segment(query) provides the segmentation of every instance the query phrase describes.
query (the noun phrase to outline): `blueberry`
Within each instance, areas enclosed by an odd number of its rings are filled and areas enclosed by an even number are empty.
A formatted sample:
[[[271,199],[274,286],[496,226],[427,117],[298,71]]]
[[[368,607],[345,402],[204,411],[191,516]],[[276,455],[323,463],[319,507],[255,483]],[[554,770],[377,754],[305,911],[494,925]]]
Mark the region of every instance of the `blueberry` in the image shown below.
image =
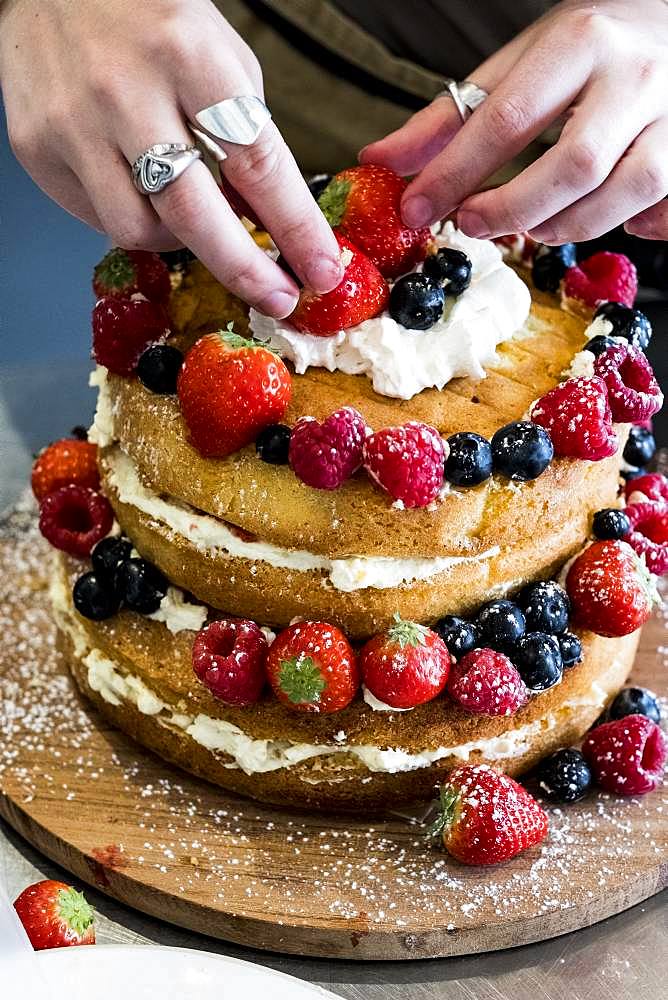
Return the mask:
[[[601,540],[615,539],[616,540],[623,538],[631,529],[631,525],[628,517],[624,511],[616,508],[606,508],[598,511],[594,514],[592,526],[593,533],[595,537]]]
[[[77,440],[86,441],[88,440],[88,432],[86,428],[82,425],[76,425],[71,429],[70,434],[71,437]]]
[[[653,434],[649,429],[639,426],[631,426],[629,436],[623,452],[623,458],[631,466],[638,467],[647,465],[653,457],[656,451],[656,442]]]
[[[591,353],[596,357],[600,356],[604,352],[611,347],[616,346],[616,342],[612,337],[603,335],[596,335],[588,341],[583,349]]]
[[[576,263],[575,246],[572,242],[557,246],[540,246],[536,252],[532,268],[532,279],[536,288],[543,291],[556,292],[567,269]]]
[[[93,548],[91,555],[93,570],[100,579],[104,578],[112,582],[118,566],[129,559],[132,551],[132,544],[128,539],[121,536],[111,536],[103,539]]]
[[[517,599],[524,612],[527,629],[532,632],[545,632],[556,635],[565,631],[567,627],[570,608],[570,602],[566,593],[563,588],[553,581],[542,581],[525,586]]]
[[[176,250],[159,252],[159,255],[171,272],[172,271],[183,270],[190,263],[196,259],[195,254],[189,249],[185,247]]]
[[[137,366],[137,375],[144,386],[152,392],[158,394],[175,394],[177,389],[177,378],[183,363],[183,354],[175,347],[163,344],[158,344],[148,348],[142,353]]]
[[[152,564],[141,558],[132,558],[118,565],[115,577],[117,587],[123,603],[128,609],[144,614],[150,614],[158,610],[162,599],[167,592],[168,582],[162,573]]]
[[[78,578],[74,585],[72,593],[74,606],[81,615],[89,619],[96,621],[107,619],[118,612],[120,605],[120,600],[115,590],[113,583],[108,577],[99,575],[94,572],[87,572]]]
[[[608,301],[600,305],[594,313],[594,319],[602,317],[608,320],[612,325],[612,336],[623,337],[633,345],[644,351],[649,344],[652,334],[651,324],[647,316],[641,311],[617,302]]]
[[[560,635],[557,638],[564,668],[567,669],[579,663],[582,659],[582,645],[578,636],[570,632],[565,632]]]
[[[633,469],[625,470],[620,470],[620,474],[622,478],[626,481],[632,480],[641,476],[645,474],[647,470],[642,467]]]
[[[491,442],[494,470],[513,480],[525,481],[537,478],[551,462],[555,452],[548,432],[537,424],[527,421],[516,421],[506,425],[495,432]]]
[[[470,486],[477,485],[488,479],[492,473],[492,456],[491,445],[484,437],[472,432],[460,432],[451,436],[447,442],[449,450],[445,465],[445,478],[452,483],[459,486]]]
[[[264,428],[259,434],[256,440],[256,453],[262,461],[276,465],[284,465],[288,463],[291,434],[291,428],[281,424],[273,424]]]
[[[433,326],[442,315],[445,299],[443,289],[432,279],[423,273],[413,272],[398,279],[393,286],[390,294],[389,313],[396,322],[408,329],[425,330]]]
[[[543,691],[552,687],[562,679],[563,665],[559,644],[556,637],[541,631],[534,631],[526,634],[519,639],[510,655],[528,689],[532,691]]]
[[[443,246],[434,254],[429,254],[426,258],[423,265],[423,272],[442,286],[446,296],[459,296],[471,283],[472,263],[466,254],[461,251]]]
[[[328,185],[332,179],[332,175],[325,173],[320,173],[307,178],[307,184],[313,197],[317,200]]]
[[[441,637],[452,656],[459,659],[475,648],[480,646],[482,639],[480,629],[473,623],[455,616],[446,616],[434,624],[434,631]]]
[[[524,615],[518,606],[510,600],[494,600],[486,603],[482,606],[476,618],[476,623],[481,631],[484,642],[494,649],[505,651],[516,643],[525,632],[526,624]]]
[[[294,271],[284,256],[280,254],[276,261],[277,265],[292,279],[299,288],[303,287],[303,282]]]
[[[540,786],[549,801],[568,803],[578,801],[587,793],[592,781],[591,771],[583,755],[577,750],[568,748],[559,750],[543,760],[539,766],[536,776]]]
[[[656,698],[646,689],[634,687],[624,689],[618,694],[609,707],[607,714],[608,719],[613,720],[622,718],[634,714],[644,715],[658,724],[661,719],[661,712]]]

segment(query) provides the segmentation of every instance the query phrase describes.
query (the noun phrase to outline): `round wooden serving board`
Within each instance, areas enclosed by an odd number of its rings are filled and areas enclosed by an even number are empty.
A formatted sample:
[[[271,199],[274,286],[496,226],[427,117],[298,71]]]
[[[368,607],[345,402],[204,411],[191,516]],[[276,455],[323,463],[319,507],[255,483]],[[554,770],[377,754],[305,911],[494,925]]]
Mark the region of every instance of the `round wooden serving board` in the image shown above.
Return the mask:
[[[635,904],[660,890],[668,883],[668,787],[637,801],[593,793],[575,807],[550,809],[550,835],[545,844],[500,867],[468,869],[424,842],[426,810],[356,819],[281,811],[236,798],[172,768],[110,728],[79,696],[53,646],[54,633],[44,589],[48,553],[34,526],[34,515],[28,510],[11,516],[0,537],[0,813],[30,843],[84,881],[94,884],[124,903],[174,924],[254,947],[304,955],[370,959],[401,959],[456,955],[525,944],[584,927]],[[665,619],[657,616],[645,630],[634,676],[638,683],[666,692]]]

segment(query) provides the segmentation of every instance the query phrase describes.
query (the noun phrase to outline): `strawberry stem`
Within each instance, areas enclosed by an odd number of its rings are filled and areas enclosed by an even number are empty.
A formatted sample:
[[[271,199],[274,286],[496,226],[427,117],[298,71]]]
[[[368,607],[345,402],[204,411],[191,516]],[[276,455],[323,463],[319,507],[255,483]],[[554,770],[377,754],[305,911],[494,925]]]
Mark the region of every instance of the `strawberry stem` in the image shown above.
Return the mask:
[[[318,200],[318,204],[326,218],[332,228],[336,227],[341,221],[345,212],[347,199],[351,186],[351,181],[334,178],[327,186],[321,194]]]
[[[298,704],[316,703],[320,701],[320,696],[326,686],[326,682],[317,663],[310,657],[303,654],[281,661],[279,686],[293,704]]]
[[[84,934],[94,922],[94,912],[83,894],[72,888],[62,889],[58,892],[58,914],[70,930],[80,936]]]
[[[414,622],[403,621],[397,611],[394,616],[395,625],[388,630],[388,638],[390,642],[397,643],[402,649],[408,646],[415,647],[419,645],[425,645],[425,641],[429,631],[427,627]]]
[[[433,840],[444,839],[447,832],[454,823],[456,810],[459,798],[459,794],[456,789],[448,785],[441,786],[438,806],[439,812],[437,818],[428,830],[428,839]]]

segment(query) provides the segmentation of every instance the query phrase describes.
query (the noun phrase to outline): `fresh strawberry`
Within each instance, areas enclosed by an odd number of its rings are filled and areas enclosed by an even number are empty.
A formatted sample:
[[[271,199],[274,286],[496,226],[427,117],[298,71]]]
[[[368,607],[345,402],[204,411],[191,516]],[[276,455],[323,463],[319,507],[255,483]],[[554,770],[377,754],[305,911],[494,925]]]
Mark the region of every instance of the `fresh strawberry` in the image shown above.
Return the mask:
[[[140,293],[152,302],[165,303],[171,291],[169,270],[166,264],[157,253],[138,250],[126,250],[119,248],[114,248],[95,266],[93,280],[93,291],[98,299],[107,296],[128,298],[135,293]]]
[[[95,944],[94,912],[82,894],[61,881],[43,880],[26,888],[14,902],[14,907],[35,951],[62,947]]]
[[[433,631],[425,626],[403,620],[396,613],[395,624],[386,631],[369,640],[360,652],[360,666],[364,683],[369,692],[380,701],[395,708],[412,708],[435,698],[445,687],[452,660],[443,640]]]
[[[168,318],[162,306],[149,301],[139,294],[127,299],[104,295],[95,305],[92,316],[93,338],[93,358],[115,374],[127,376],[133,374],[141,355],[148,346],[165,341],[169,333]]]
[[[645,562],[650,572],[659,577],[668,573],[668,506],[666,502],[649,500],[645,502],[637,502],[627,505],[624,511],[631,525],[631,530],[623,538]]]
[[[216,698],[233,705],[249,705],[259,700],[266,678],[264,667],[268,649],[267,639],[256,623],[247,620],[221,619],[204,626],[195,636],[192,649],[192,661],[194,673]]]
[[[595,781],[607,791],[626,796],[643,795],[657,788],[663,782],[664,766],[668,753],[668,745],[660,727],[654,721],[643,715],[634,714],[599,725],[592,730],[584,740],[582,752],[591,769]]]
[[[84,486],[69,484],[49,493],[43,500],[40,506],[39,529],[43,536],[56,548],[74,556],[83,558],[89,555],[93,547],[111,531],[113,523],[113,512],[108,501],[102,494]]]
[[[385,428],[367,437],[364,444],[364,466],[371,479],[381,488],[406,508],[425,507],[435,500],[443,486],[446,452],[444,442],[436,429],[423,423],[411,421],[402,426]]]
[[[643,351],[627,343],[618,343],[607,349],[595,359],[594,366],[595,375],[601,378],[606,384],[613,420],[621,422],[632,422],[648,419],[660,410],[663,404],[663,394],[655,378],[652,368]]]
[[[299,621],[282,631],[270,646],[266,666],[269,681],[277,698],[292,709],[313,713],[330,713],[339,711],[351,703],[359,687],[359,669],[355,655],[345,635],[336,627],[323,622]]]
[[[334,412],[321,424],[315,418],[306,416],[299,419],[293,429],[290,439],[289,458],[292,469],[301,481],[314,488],[330,490],[337,489],[359,469],[362,463],[364,442],[367,430],[365,420],[355,408],[347,406]]]
[[[429,228],[415,229],[407,228],[402,221],[400,206],[403,193],[407,186],[407,181],[385,166],[366,164],[345,169],[333,177],[317,201],[328,221],[365,253],[386,278],[395,278],[409,271],[425,257],[431,233]]]
[[[453,665],[447,687],[448,693],[455,702],[468,711],[488,716],[512,716],[528,701],[527,688],[518,671],[508,657],[501,653],[488,648],[477,648],[468,653],[458,662]]]
[[[441,788],[440,802],[441,814],[432,831],[439,835],[447,851],[464,865],[489,865],[501,863],[540,843],[548,833],[548,818],[543,809],[525,789],[511,778],[486,765],[464,765],[454,768]]]
[[[340,234],[334,233],[342,251],[341,256],[344,272],[343,280],[331,291],[324,294],[317,294],[306,287],[301,290],[297,306],[288,319],[298,330],[318,337],[329,337],[375,316],[385,308],[389,299],[389,286],[376,267],[366,255]]]
[[[574,300],[581,306],[594,308],[604,301],[613,301],[631,307],[635,300],[638,284],[636,268],[626,255],[604,251],[595,254],[568,269],[563,279],[562,296],[564,300]]]
[[[642,495],[648,499],[662,501],[668,504],[668,479],[660,473],[651,473],[627,480],[625,484],[625,495],[627,502],[636,494]]]
[[[188,352],[178,377],[177,390],[182,412],[194,447],[205,457],[224,457],[253,442],[264,427],[281,421],[289,404],[292,388],[290,374],[283,361],[276,354],[252,340],[247,340],[233,333],[230,323],[227,331],[209,334],[199,339]]]
[[[568,379],[548,392],[535,403],[531,410],[531,420],[548,430],[557,456],[597,461],[615,455],[619,442],[612,425],[612,416],[605,382],[600,377]]]
[[[97,447],[85,440],[66,438],[52,443],[39,454],[32,467],[31,484],[34,496],[41,502],[48,494],[65,485],[74,484],[95,490],[99,489],[100,479],[97,463]]]
[[[647,567],[626,542],[614,540],[592,542],[575,560],[568,571],[566,587],[571,603],[571,625],[609,637],[617,637],[629,634],[641,627],[650,617],[654,603],[659,601]]]

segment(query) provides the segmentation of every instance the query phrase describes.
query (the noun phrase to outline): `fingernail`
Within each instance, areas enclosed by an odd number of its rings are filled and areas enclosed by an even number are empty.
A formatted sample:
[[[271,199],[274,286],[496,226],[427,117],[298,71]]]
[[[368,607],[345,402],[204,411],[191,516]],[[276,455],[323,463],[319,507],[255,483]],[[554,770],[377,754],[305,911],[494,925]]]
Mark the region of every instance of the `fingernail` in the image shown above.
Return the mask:
[[[474,212],[468,211],[460,211],[457,216],[457,226],[467,235],[474,238],[487,238],[492,234],[489,225],[481,216]]]
[[[434,210],[432,204],[429,199],[422,195],[413,195],[401,203],[401,213],[404,223],[411,228],[418,228],[429,224],[432,220],[434,214]]]
[[[298,296],[282,291],[276,291],[269,294],[262,302],[258,303],[258,310],[267,315],[279,319],[285,318],[293,312],[298,300]]]
[[[368,146],[364,146],[358,153],[358,160],[359,164],[364,162],[364,158],[368,149],[371,148]]]
[[[340,258],[318,257],[309,262],[306,273],[306,284],[317,293],[323,294],[330,291],[339,284],[343,276],[343,268]]]
[[[544,226],[537,227],[528,234],[533,240],[547,244],[564,242],[557,239],[555,231],[552,227]]]

